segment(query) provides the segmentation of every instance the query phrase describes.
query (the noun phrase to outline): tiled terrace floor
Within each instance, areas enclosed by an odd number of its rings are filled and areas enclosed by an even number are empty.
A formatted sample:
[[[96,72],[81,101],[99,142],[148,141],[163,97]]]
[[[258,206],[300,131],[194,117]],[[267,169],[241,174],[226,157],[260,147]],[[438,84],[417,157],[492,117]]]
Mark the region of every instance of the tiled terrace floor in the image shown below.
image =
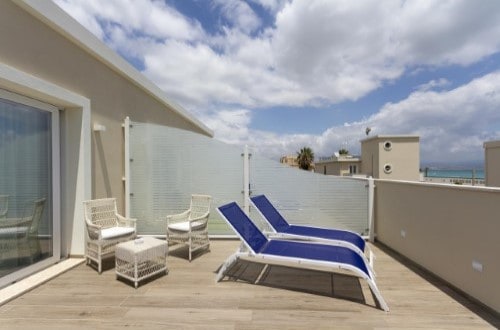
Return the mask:
[[[440,282],[410,266],[406,266],[394,255],[378,246],[372,247],[377,256],[375,267],[378,285],[391,310],[387,313],[375,307],[367,285],[355,278],[318,272],[294,270],[281,267],[271,267],[258,285],[226,279],[219,283],[214,283],[215,273],[220,265],[238,246],[238,241],[213,241],[210,253],[203,254],[189,263],[185,258],[185,250],[172,251],[168,258],[170,273],[145,283],[136,290],[128,283],[116,280],[113,268],[109,268],[100,275],[93,269],[83,264],[63,274],[20,297],[0,307],[0,329],[121,329],[125,328],[186,329],[376,329],[388,328],[399,329],[405,328],[458,329],[492,329],[500,327],[500,320],[456,293]],[[259,266],[247,264],[241,270],[240,279],[252,279],[259,271]]]

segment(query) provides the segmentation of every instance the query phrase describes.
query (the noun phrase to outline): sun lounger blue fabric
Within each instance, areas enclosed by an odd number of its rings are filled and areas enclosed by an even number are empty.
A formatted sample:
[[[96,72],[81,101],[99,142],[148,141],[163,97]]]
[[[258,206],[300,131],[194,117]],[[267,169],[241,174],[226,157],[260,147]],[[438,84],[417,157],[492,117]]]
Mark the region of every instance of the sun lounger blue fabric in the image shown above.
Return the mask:
[[[221,206],[219,210],[250,246],[255,253],[260,253],[285,257],[290,257],[335,262],[353,265],[361,270],[368,276],[370,275],[365,263],[360,256],[349,249],[344,247],[318,244],[314,243],[282,240],[269,240],[247,216],[236,203],[231,203],[225,206]]]
[[[253,204],[277,233],[314,238],[320,238],[330,240],[336,240],[348,242],[359,248],[360,251],[364,251],[366,245],[364,239],[356,233],[344,230],[314,227],[294,225],[290,225],[270,202],[265,195],[250,197]]]
[[[217,277],[217,282],[225,276],[225,273],[238,258],[248,258],[255,262],[270,264],[281,264],[298,268],[323,269],[327,271],[346,271],[366,280],[382,309],[388,311],[388,307],[377,288],[371,271],[364,258],[351,249],[341,246],[302,241],[278,240],[268,239],[251,220],[235,202],[221,206],[217,209],[221,215],[236,232],[249,250],[245,252],[241,250],[230,256],[221,268]]]

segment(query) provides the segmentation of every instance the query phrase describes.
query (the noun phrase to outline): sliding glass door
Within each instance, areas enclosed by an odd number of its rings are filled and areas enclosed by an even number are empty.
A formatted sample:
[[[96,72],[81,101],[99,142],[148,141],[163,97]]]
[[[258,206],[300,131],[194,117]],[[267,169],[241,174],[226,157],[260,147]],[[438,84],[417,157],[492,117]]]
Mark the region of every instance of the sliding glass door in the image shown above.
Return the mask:
[[[59,165],[59,144],[58,109],[53,106],[0,90],[0,287],[29,274],[46,265],[49,260],[59,259],[58,253],[60,241],[59,234],[59,226],[54,216],[59,212],[54,212],[55,198],[58,199]]]

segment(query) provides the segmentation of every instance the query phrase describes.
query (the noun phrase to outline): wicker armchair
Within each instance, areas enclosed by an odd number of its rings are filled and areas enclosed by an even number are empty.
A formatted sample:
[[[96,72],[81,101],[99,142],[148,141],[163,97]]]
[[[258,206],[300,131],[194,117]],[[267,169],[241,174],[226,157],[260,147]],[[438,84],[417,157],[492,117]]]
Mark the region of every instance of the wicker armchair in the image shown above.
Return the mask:
[[[38,231],[40,220],[42,216],[46,200],[45,198],[41,198],[27,204],[21,218],[5,218],[0,221],[0,259],[28,257],[32,263],[35,259],[41,255],[41,250],[38,235]]]
[[[136,238],[136,220],[121,216],[117,211],[116,202],[116,198],[99,199],[84,201],[84,215],[86,227],[85,256],[88,265],[93,261],[97,264],[98,273],[102,273],[102,260],[107,257],[114,256],[116,244]]]
[[[39,237],[39,227],[43,212],[45,206],[46,198],[42,198],[34,201],[33,209],[32,214],[32,220],[31,225],[28,232],[28,240],[31,260],[33,261],[33,257],[39,258],[42,254]]]
[[[0,195],[0,219],[3,218],[5,218],[7,216],[8,208],[9,195]]]
[[[166,237],[169,244],[186,244],[189,249],[189,261],[192,261],[192,252],[205,248],[208,250],[210,244],[208,236],[208,221],[210,210],[211,196],[205,195],[192,195],[191,200],[190,208],[181,214],[169,215],[166,217],[167,225]]]

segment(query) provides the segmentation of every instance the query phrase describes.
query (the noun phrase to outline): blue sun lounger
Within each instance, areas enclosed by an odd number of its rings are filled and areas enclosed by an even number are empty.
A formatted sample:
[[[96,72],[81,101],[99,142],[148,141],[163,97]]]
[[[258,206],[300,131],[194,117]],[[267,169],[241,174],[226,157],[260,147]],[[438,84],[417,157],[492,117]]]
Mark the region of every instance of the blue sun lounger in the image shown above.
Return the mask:
[[[235,202],[218,207],[218,211],[241,239],[246,249],[241,248],[227,259],[218,272],[216,279],[217,283],[224,278],[227,272],[238,259],[242,259],[268,265],[279,265],[304,269],[309,269],[353,275],[366,280],[379,306],[385,311],[389,311],[388,306],[377,288],[373,274],[365,259],[351,249],[340,246],[301,241],[278,240],[268,239],[250,219]]]
[[[374,254],[361,236],[355,232],[337,229],[295,225],[290,225],[268,199],[265,195],[259,195],[250,198],[251,203],[258,211],[262,217],[269,225],[274,232],[271,235],[272,238],[280,238],[292,240],[304,240],[315,241],[327,244],[339,245],[350,248],[359,253],[365,257],[364,253],[367,253],[370,266],[373,267]]]

